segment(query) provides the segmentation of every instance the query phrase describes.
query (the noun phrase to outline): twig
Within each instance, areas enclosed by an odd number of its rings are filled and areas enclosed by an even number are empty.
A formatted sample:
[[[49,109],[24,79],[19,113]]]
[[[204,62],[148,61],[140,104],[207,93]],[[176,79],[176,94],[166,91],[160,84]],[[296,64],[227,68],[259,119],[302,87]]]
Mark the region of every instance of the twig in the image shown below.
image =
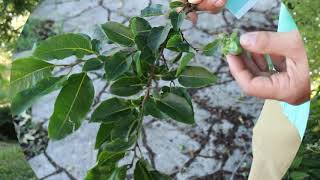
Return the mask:
[[[241,160],[237,166],[232,173],[231,178],[230,176],[230,180],[233,180],[235,175],[236,175],[236,174],[238,170],[244,162],[245,161],[247,156],[251,153],[251,151],[247,151],[243,156]]]

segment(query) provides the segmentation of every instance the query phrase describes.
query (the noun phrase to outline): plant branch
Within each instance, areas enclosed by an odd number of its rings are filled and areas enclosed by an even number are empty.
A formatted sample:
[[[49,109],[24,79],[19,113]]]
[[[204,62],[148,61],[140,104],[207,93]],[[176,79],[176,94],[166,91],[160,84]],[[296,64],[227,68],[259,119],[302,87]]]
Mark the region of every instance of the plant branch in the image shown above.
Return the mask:
[[[188,42],[183,33],[184,32],[180,32],[181,36],[183,40],[184,41],[193,49],[197,52],[198,52],[202,51],[200,49],[195,47],[190,43]]]

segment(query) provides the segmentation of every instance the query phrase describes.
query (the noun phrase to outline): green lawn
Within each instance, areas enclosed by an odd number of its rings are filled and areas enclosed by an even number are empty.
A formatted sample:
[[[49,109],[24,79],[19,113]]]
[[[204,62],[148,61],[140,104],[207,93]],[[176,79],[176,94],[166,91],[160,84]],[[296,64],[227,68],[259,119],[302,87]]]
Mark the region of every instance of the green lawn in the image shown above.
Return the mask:
[[[0,179],[3,180],[36,180],[35,176],[24,156],[19,145],[14,143],[8,143],[0,142]]]

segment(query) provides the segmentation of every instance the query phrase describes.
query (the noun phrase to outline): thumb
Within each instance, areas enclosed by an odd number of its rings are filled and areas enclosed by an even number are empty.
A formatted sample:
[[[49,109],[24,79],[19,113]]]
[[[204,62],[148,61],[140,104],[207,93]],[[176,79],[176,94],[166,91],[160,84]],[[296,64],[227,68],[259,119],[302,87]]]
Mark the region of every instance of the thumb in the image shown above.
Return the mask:
[[[301,52],[301,48],[303,48],[303,42],[298,31],[286,32],[275,32],[261,31],[259,32],[252,32],[242,35],[240,39],[240,42],[244,49],[248,50],[247,51],[256,53],[261,54],[271,54],[280,55],[292,58],[294,58],[297,56],[298,52]]]

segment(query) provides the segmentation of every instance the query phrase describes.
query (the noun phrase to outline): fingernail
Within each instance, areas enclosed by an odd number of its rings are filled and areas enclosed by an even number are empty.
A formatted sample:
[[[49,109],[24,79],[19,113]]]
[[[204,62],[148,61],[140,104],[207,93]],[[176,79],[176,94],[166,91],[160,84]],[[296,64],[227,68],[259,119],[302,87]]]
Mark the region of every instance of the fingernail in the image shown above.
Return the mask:
[[[220,7],[224,6],[225,4],[225,0],[214,0],[214,2],[215,6]]]
[[[253,32],[254,33],[249,33],[245,34],[240,37],[240,41],[241,45],[246,46],[251,46],[255,45],[256,41],[257,33]]]

